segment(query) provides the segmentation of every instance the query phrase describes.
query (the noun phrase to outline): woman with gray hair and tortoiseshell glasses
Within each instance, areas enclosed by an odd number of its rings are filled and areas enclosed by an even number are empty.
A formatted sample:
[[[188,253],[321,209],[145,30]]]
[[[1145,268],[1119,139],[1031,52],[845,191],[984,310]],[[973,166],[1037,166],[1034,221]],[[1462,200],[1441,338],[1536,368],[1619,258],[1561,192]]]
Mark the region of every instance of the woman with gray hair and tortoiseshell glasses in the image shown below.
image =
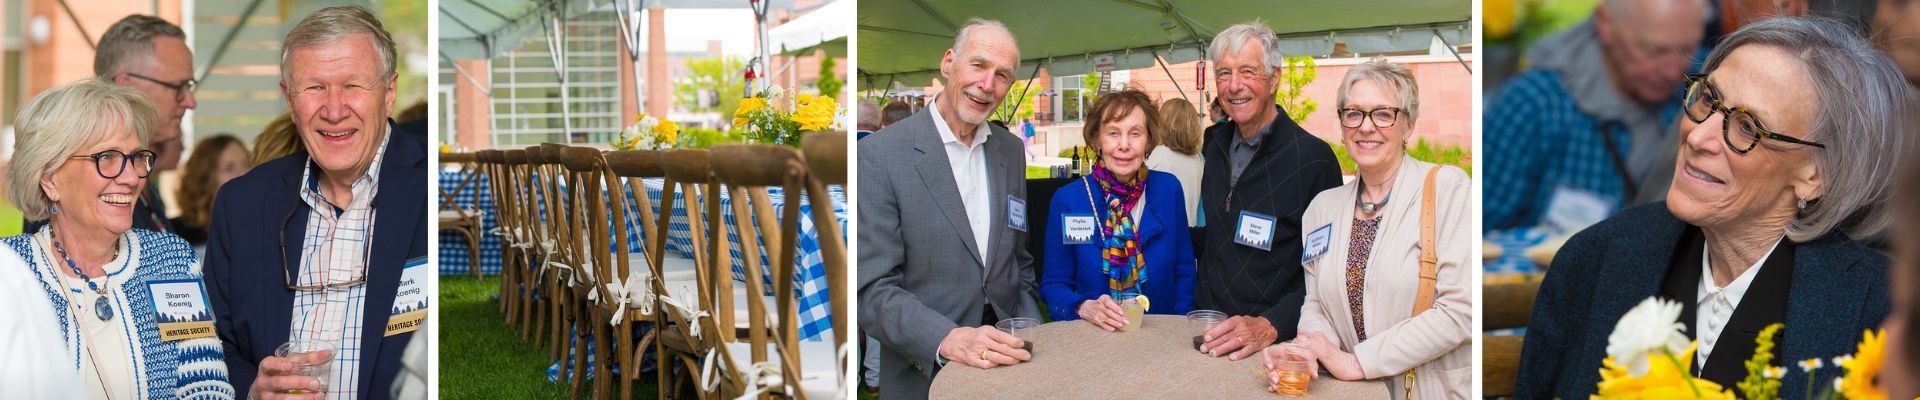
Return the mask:
[[[1889,312],[1887,258],[1852,239],[1877,234],[1889,225],[1887,206],[1895,175],[1917,131],[1920,101],[1892,62],[1854,32],[1831,21],[1785,17],[1750,24],[1726,37],[1706,59],[1701,74],[1687,77],[1682,112],[1694,126],[1682,133],[1672,186],[1666,201],[1631,208],[1572,237],[1554,259],[1540,289],[1527,330],[1515,396],[1522,398],[1581,398],[1595,391],[1612,324],[1640,301],[1658,296],[1683,306],[1677,322],[1698,347],[1692,357],[1681,359],[1702,377],[1731,389],[1748,376],[1743,363],[1755,354],[1757,333],[1772,323],[1785,323],[1773,351],[1777,360],[1827,358],[1853,353],[1862,331],[1878,327]],[[1788,368],[1783,387],[1806,387],[1809,376],[1799,368]]]

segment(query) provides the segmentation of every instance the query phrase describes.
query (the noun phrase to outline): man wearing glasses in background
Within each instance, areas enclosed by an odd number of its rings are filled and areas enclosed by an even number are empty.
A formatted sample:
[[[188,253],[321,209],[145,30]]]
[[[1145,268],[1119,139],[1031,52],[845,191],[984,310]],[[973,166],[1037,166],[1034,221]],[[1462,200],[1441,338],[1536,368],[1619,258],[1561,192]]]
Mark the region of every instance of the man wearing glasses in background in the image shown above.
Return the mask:
[[[224,185],[216,197],[204,274],[234,386],[244,398],[322,398],[306,391],[323,391],[325,399],[388,398],[407,343],[426,315],[427,282],[434,278],[426,265],[427,146],[422,135],[396,134],[389,117],[395,100],[395,51],[392,39],[372,13],[359,5],[320,9],[294,25],[283,41],[280,87],[293,116],[304,150],[263,164]],[[275,349],[292,342],[318,342],[333,350],[278,357]],[[298,374],[295,366],[332,360],[324,379]]]
[[[147,95],[161,118],[149,145],[155,156],[153,171],[166,171],[176,169],[182,155],[182,125],[185,112],[198,106],[193,93],[196,82],[192,76],[193,62],[192,53],[186,45],[184,31],[177,25],[157,17],[145,15],[129,15],[109,27],[100,39],[92,68],[97,76],[118,85],[133,88]],[[133,223],[135,228],[160,232],[173,233],[161,196],[157,178],[149,181],[133,211]],[[47,223],[44,219],[25,221],[23,232],[34,232]]]

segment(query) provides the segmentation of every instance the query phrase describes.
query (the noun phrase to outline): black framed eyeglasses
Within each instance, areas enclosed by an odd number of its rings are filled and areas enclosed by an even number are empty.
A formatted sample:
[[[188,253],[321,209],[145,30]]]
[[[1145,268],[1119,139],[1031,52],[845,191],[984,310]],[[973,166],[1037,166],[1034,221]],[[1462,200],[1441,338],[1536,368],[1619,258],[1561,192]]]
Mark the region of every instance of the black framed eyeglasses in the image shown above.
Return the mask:
[[[278,231],[280,256],[283,266],[282,270],[285,287],[289,290],[299,292],[309,292],[331,290],[346,290],[366,284],[366,273],[370,267],[371,253],[373,246],[373,224],[369,221],[364,243],[362,267],[356,277],[350,280],[342,282],[303,285],[299,285],[292,274],[294,267],[287,256],[286,229],[296,212],[300,212],[300,207],[292,207],[284,217]],[[377,205],[378,197],[372,199],[372,204]]]
[[[138,178],[147,178],[150,174],[157,154],[150,150],[141,150],[130,154],[115,150],[106,150],[86,155],[75,155],[69,157],[75,159],[91,159],[96,167],[96,172],[102,177],[108,179],[118,179],[127,169],[131,164]]]
[[[175,102],[184,101],[187,94],[194,92],[197,88],[197,80],[190,78],[180,82],[168,82],[136,73],[126,72],[127,75],[157,84],[172,90],[175,92]]]
[[[1707,81],[1706,75],[1690,74],[1685,78],[1688,84],[1682,110],[1692,122],[1704,123],[1716,112],[1725,116],[1723,123],[1723,141],[1735,152],[1744,154],[1752,150],[1762,140],[1767,139],[1821,148],[1826,148],[1824,144],[1800,139],[1769,130],[1746,108],[1737,106],[1733,107],[1725,106],[1716,88]]]
[[[1403,111],[1399,107],[1384,107],[1371,110],[1362,110],[1354,108],[1344,108],[1339,111],[1340,122],[1343,127],[1352,129],[1361,127],[1367,120],[1371,120],[1376,128],[1388,128],[1393,126],[1397,120],[1397,116]]]

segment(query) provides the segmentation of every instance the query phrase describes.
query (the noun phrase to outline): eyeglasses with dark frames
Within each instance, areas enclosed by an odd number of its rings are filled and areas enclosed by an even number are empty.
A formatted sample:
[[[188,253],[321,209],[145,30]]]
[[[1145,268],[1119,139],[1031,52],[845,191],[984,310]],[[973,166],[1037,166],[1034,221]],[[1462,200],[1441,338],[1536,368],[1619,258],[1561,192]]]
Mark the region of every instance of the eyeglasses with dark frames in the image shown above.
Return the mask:
[[[289,290],[300,292],[306,292],[336,290],[347,290],[366,283],[366,270],[370,267],[373,244],[373,223],[367,223],[367,232],[364,243],[361,273],[349,281],[329,283],[300,285],[292,274],[296,266],[290,262],[288,257],[286,235],[288,227],[296,212],[300,212],[300,207],[293,207],[284,217],[279,229],[279,249],[285,287]],[[378,201],[377,195],[372,201],[370,207],[376,206]]]
[[[1388,128],[1393,126],[1402,110],[1398,107],[1384,107],[1371,110],[1362,110],[1355,108],[1344,108],[1339,111],[1341,125],[1346,128],[1359,128],[1370,118],[1376,128]]]
[[[91,159],[96,167],[96,172],[102,177],[108,179],[116,179],[126,171],[128,165],[132,165],[137,174],[137,178],[147,178],[151,173],[154,161],[157,157],[156,153],[150,150],[140,150],[130,154],[115,150],[106,150],[90,154],[69,156],[73,159]]]
[[[1777,141],[1821,148],[1827,148],[1824,144],[1801,139],[1767,129],[1749,109],[1739,106],[1729,107],[1724,104],[1717,90],[1707,79],[1707,75],[1697,74],[1690,74],[1685,78],[1688,84],[1682,112],[1694,123],[1705,123],[1715,112],[1725,116],[1722,126],[1723,140],[1733,151],[1744,154],[1756,147],[1760,141],[1769,139]]]
[[[180,82],[168,82],[136,73],[128,72],[127,75],[157,84],[172,90],[175,92],[175,101],[177,102],[185,100],[187,94],[194,92],[197,88],[197,80],[190,78]]]

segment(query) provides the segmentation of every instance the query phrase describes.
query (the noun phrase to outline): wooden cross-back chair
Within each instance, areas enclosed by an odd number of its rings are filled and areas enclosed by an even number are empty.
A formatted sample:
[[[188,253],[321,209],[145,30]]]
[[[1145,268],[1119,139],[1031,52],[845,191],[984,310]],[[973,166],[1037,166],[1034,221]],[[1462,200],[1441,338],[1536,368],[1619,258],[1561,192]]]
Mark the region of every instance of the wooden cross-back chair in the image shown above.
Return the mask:
[[[616,265],[615,276],[622,276],[624,288],[613,296],[624,296],[624,300],[604,304],[619,317],[612,319],[620,349],[615,352],[622,365],[631,366],[623,370],[620,379],[628,387],[638,379],[639,367],[650,344],[657,355],[658,365],[656,369],[659,399],[677,392],[678,377],[672,375],[675,369],[670,366],[687,356],[693,355],[693,346],[686,335],[671,335],[688,322],[679,315],[664,310],[657,297],[668,293],[668,287],[698,285],[698,270],[693,259],[666,256],[666,247],[669,218],[660,212],[648,201],[644,179],[664,179],[663,188],[673,188],[677,183],[664,172],[664,152],[649,150],[607,152],[604,156],[608,170],[607,185],[614,195],[610,198],[615,220],[613,240]],[[639,230],[645,246],[640,253],[631,253],[626,237],[628,228]],[[654,327],[635,344],[632,340],[632,334],[638,322],[652,322]],[[624,178],[633,196],[633,215],[628,214],[629,204],[618,178]],[[673,200],[671,191],[664,191],[661,207],[671,210]],[[633,391],[622,390],[622,400],[628,399]],[[666,346],[670,340],[677,346]],[[688,351],[672,352],[675,348]]]
[[[807,186],[808,168],[799,152],[789,146],[757,145],[717,145],[713,150],[715,175],[729,188],[745,260],[746,284],[744,290],[749,312],[747,340],[728,343],[729,352],[735,356],[734,370],[744,392],[759,392],[762,398],[777,395],[795,398],[832,398],[836,396],[839,382],[835,342],[800,341],[795,279],[799,245],[800,209]],[[777,220],[768,191],[770,187],[782,187],[785,203]],[[765,272],[772,272],[773,296],[763,296],[761,284]],[[755,239],[765,242],[770,256],[763,262]],[[716,252],[726,252],[729,243],[718,243]],[[738,360],[740,353],[749,354],[749,360]]]
[[[470,188],[481,174],[477,170],[477,159],[474,153],[441,153],[439,160],[443,167],[451,165],[459,168],[466,175],[453,190],[440,190],[441,203],[438,212],[438,230],[443,231],[453,231],[465,237],[469,244],[469,266],[475,278],[480,278],[482,274],[479,261],[479,239],[482,227],[482,215],[475,211],[460,207],[453,199]]]

